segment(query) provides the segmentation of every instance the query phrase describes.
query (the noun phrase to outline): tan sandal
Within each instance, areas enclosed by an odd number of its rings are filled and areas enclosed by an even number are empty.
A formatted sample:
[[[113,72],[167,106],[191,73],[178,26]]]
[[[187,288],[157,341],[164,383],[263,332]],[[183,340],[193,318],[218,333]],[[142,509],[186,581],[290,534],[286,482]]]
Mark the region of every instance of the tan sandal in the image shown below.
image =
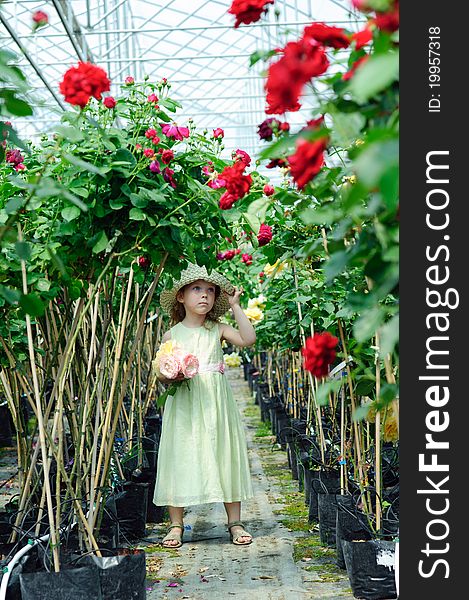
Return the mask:
[[[178,548],[182,546],[183,535],[184,531],[184,527],[183,523],[174,522],[170,524],[168,528],[168,532],[161,542],[164,548]],[[178,544],[166,544],[164,543],[170,540],[176,540]],[[172,528],[181,528],[181,533],[172,532]]]
[[[235,521],[227,524],[227,528],[230,533],[230,539],[234,545],[248,545],[252,543],[252,536],[250,533],[244,530],[244,524],[240,521]],[[232,527],[237,525],[243,528],[241,531],[234,535],[230,532]],[[238,541],[240,537],[247,537],[251,538],[250,540],[242,542]]]

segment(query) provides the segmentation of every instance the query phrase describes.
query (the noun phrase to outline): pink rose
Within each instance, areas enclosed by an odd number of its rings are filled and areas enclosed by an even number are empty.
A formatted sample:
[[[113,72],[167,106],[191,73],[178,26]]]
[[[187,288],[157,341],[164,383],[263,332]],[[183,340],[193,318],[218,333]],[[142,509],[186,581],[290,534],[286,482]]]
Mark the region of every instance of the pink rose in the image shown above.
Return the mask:
[[[161,374],[167,379],[175,379],[179,372],[180,368],[180,364],[178,360],[174,356],[170,355],[165,355],[160,358],[158,367]]]
[[[196,356],[190,354],[186,354],[183,358],[181,362],[181,370],[186,378],[191,378],[195,376],[198,372],[199,368],[199,362]]]

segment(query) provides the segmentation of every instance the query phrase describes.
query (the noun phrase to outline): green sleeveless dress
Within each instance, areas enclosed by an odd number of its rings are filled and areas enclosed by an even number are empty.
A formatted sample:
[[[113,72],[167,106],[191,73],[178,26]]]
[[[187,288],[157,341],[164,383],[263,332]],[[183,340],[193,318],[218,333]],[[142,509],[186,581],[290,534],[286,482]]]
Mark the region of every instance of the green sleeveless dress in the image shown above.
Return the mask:
[[[158,452],[156,484],[153,501],[155,505],[187,506],[215,502],[232,502],[245,500],[253,496],[245,435],[239,410],[226,377],[223,373],[224,366],[218,323],[209,329],[205,327],[189,328],[179,322],[171,330],[171,338],[179,343],[185,350],[194,354],[199,360],[199,372],[189,383],[189,389],[184,385],[180,386],[173,397],[168,397],[164,407],[161,438]]]

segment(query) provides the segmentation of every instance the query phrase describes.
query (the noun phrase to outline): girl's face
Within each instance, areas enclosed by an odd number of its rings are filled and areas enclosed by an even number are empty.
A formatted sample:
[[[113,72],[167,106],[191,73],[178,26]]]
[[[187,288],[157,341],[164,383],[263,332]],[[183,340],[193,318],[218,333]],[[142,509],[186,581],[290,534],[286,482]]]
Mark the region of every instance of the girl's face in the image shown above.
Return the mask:
[[[192,312],[198,315],[204,315],[210,312],[216,299],[216,286],[213,284],[200,279],[185,286],[184,290],[178,292],[177,296],[177,300],[182,303],[187,311]]]

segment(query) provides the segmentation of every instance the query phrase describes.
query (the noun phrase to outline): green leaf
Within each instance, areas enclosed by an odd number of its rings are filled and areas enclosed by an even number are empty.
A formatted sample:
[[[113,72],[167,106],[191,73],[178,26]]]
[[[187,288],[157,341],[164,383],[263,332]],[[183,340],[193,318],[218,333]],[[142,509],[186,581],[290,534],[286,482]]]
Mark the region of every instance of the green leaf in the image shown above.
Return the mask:
[[[115,159],[117,162],[121,162],[125,164],[129,164],[133,166],[136,164],[136,159],[132,153],[128,150],[124,148],[121,148],[116,151],[114,155]]]
[[[382,327],[380,331],[380,356],[385,357],[388,353],[392,353],[399,339],[399,315],[395,315],[386,323]]]
[[[2,296],[7,302],[11,304],[15,304],[19,301],[21,294],[19,290],[7,287],[0,284],[0,296]]]
[[[13,115],[22,117],[29,116],[33,115],[33,110],[31,106],[27,102],[16,97],[12,95],[8,95],[5,99],[5,106],[8,111]]]
[[[373,402],[368,402],[364,404],[356,407],[354,411],[353,410],[352,419],[354,421],[359,421],[363,419],[367,416],[371,406],[373,405]]]
[[[390,384],[386,383],[382,385],[380,395],[378,400],[380,404],[386,405],[391,402],[396,398],[398,391],[398,386],[395,384]]]
[[[342,380],[333,380],[331,381],[326,381],[319,384],[316,395],[316,399],[319,406],[324,406],[328,404],[329,400],[329,395],[331,392],[335,392],[339,390],[342,384]]]
[[[26,313],[34,317],[39,316],[43,314],[46,307],[37,294],[31,293],[30,294],[22,295],[19,301],[20,305]]]
[[[17,254],[20,259],[26,261],[30,259],[31,253],[30,245],[28,242],[18,241],[15,244],[15,250]]]
[[[84,140],[83,133],[79,129],[72,126],[63,126],[61,125],[56,127],[56,131],[59,136],[65,140],[76,143]]]
[[[379,307],[374,307],[363,312],[361,316],[355,321],[353,328],[353,333],[358,342],[364,342],[370,339],[379,329],[384,319],[384,311]]]
[[[109,242],[106,234],[103,230],[101,232],[98,239],[94,245],[92,249],[93,253],[97,254],[105,250]]]
[[[348,87],[348,91],[361,103],[365,102],[387,87],[398,78],[399,72],[399,53],[395,51],[387,54],[375,55],[371,56],[364,64],[359,66],[356,72],[352,78]]]
[[[248,207],[247,212],[243,214],[249,224],[256,235],[258,234],[260,226],[264,221],[266,212],[269,205],[269,201],[262,197],[257,200],[253,201]]]
[[[144,198],[143,199],[140,195],[133,193],[130,196],[131,202],[134,207],[139,208],[145,208],[148,204],[148,200]]]
[[[166,399],[171,395],[172,397],[175,393],[177,389],[178,385],[175,383],[171,385],[170,385],[163,394],[158,397],[156,405],[158,409],[159,407],[164,406]]]
[[[249,60],[249,66],[252,66],[261,60],[266,60],[277,54],[277,50],[257,50],[251,54]]]
[[[145,220],[146,216],[144,212],[141,209],[137,208],[132,208],[129,213],[129,219],[134,220],[138,220],[140,221]]]
[[[334,111],[332,114],[333,124],[331,138],[332,144],[336,144],[344,148],[348,147],[351,143],[357,139],[366,123],[366,117],[359,112],[345,113]]]
[[[71,221],[75,219],[80,216],[81,212],[80,209],[76,206],[70,206],[72,207],[67,207],[63,209],[62,208],[61,214],[63,218],[67,221]]]
[[[120,210],[126,203],[126,199],[121,197],[113,199],[109,199],[109,206],[114,210]]]
[[[391,169],[391,178],[396,172],[392,170],[397,167],[399,158],[399,145],[397,139],[388,140],[371,143],[362,151],[355,161],[355,169],[359,180],[371,189],[379,185],[383,177]],[[389,190],[389,195],[394,196],[394,190]],[[388,184],[387,180],[384,184]]]
[[[17,198],[12,198],[6,203],[5,207],[5,211],[8,215],[16,213],[23,205],[24,203],[24,198],[20,198],[16,197]]]
[[[73,204],[81,210],[81,211],[86,212],[88,211],[88,206],[80,199],[76,196],[65,189],[62,190],[62,195]]]
[[[72,154],[64,153],[63,158],[67,161],[83,170],[96,174],[101,175],[102,173],[100,168]]]
[[[49,290],[51,285],[51,282],[47,279],[42,278],[37,281],[36,286],[38,290],[44,292]]]

